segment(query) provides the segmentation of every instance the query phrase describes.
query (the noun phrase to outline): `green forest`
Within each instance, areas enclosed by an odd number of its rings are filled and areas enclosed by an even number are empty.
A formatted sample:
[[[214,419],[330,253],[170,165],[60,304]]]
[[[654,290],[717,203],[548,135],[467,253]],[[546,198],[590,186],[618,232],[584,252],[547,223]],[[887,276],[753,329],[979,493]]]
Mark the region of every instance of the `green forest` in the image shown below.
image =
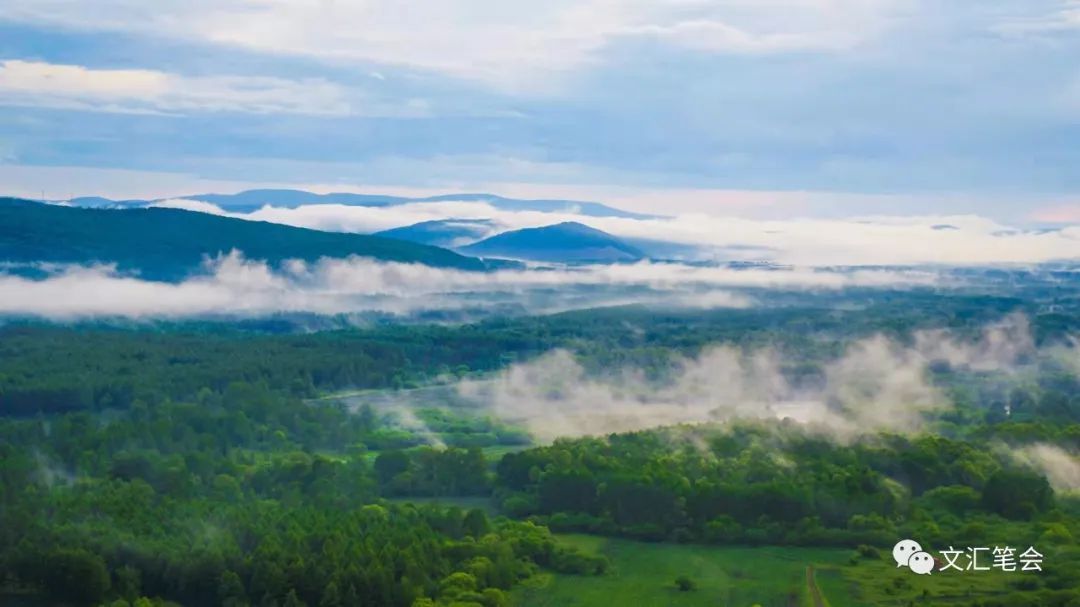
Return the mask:
[[[1080,0],[557,0],[0,0],[0,607],[1080,607]]]
[[[1080,376],[1060,357],[1034,358],[1009,375],[935,365],[928,372],[953,405],[916,434],[884,432],[842,441],[787,420],[687,424],[540,443],[511,420],[433,400],[404,413],[398,408],[352,404],[341,392],[388,395],[404,389],[482,377],[555,348],[567,348],[592,375],[631,365],[661,384],[680,358],[719,342],[747,348],[769,343],[786,353],[784,374],[812,384],[853,339],[881,333],[905,340],[917,329],[940,326],[965,336],[1027,304],[1011,298],[879,292],[853,295],[861,306],[658,312],[633,307],[486,321],[467,325],[386,325],[308,333],[213,322],[55,325],[13,322],[0,328],[0,575],[4,604],[124,607],[145,605],[485,607],[508,605],[596,604],[631,588],[649,604],[709,604],[814,605],[819,595],[833,605],[1080,605],[1080,498],[1009,454],[1038,443],[1075,454],[1080,448]],[[929,546],[1034,546],[1044,557],[1043,572],[918,576],[897,572],[889,551],[905,536]],[[1077,320],[1069,314],[1031,314],[1034,342],[1075,357],[1069,341]]]

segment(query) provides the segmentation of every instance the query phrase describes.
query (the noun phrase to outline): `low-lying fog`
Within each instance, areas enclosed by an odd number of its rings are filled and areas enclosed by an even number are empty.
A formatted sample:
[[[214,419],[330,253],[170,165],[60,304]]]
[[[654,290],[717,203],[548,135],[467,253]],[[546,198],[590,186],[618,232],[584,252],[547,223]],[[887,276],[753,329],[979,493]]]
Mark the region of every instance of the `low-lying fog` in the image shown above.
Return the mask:
[[[51,268],[52,273],[42,280],[0,273],[0,314],[26,315],[57,319],[108,316],[168,318],[213,315],[252,315],[295,312],[326,314],[377,312],[403,315],[434,310],[486,310],[491,312],[544,313],[592,307],[638,303],[691,308],[748,307],[759,303],[745,289],[837,290],[850,287],[903,288],[944,284],[937,270],[919,270],[778,268],[736,269],[728,267],[644,262],[633,264],[471,272],[412,264],[380,262],[366,258],[328,259],[312,264],[294,260],[277,269],[234,253],[206,263],[205,273],[178,283],[156,282],[120,274],[109,266],[71,266]]]
[[[799,218],[768,220],[699,214],[646,218],[588,216],[580,213],[507,210],[477,201],[447,201],[376,207],[318,204],[289,208],[268,206],[246,213],[229,213],[210,203],[175,198],[157,205],[322,230],[367,233],[433,220],[458,219],[488,219],[490,232],[478,238],[509,230],[549,225],[568,221],[579,222],[621,238],[654,240],[701,247],[705,258],[711,258],[709,250],[723,250],[727,259],[735,247],[752,252],[753,259],[801,266],[844,265],[877,265],[1034,263],[1080,259],[1080,225],[1061,225],[1051,229],[1024,229],[974,215],[908,216],[870,216],[839,219]]]
[[[954,407],[945,391],[932,380],[931,364],[944,365],[960,373],[992,372],[1011,376],[1031,367],[1033,361],[1051,358],[1080,373],[1080,350],[1075,343],[1036,348],[1025,317],[1014,315],[986,327],[978,339],[964,340],[944,330],[918,331],[903,343],[880,335],[852,341],[840,356],[823,364],[821,375],[811,382],[794,381],[783,371],[785,360],[798,356],[770,347],[742,349],[720,343],[708,348],[695,357],[681,359],[663,381],[649,380],[642,369],[628,368],[613,370],[601,376],[590,375],[568,350],[555,350],[527,362],[515,364],[487,378],[463,380],[421,390],[375,392],[347,399],[354,407],[365,403],[406,416],[410,428],[423,433],[423,424],[408,412],[419,406],[448,406],[524,427],[541,443],[564,437],[596,436],[672,425],[747,420],[786,419],[831,439],[845,443],[882,432],[911,433],[927,429],[933,414],[945,412]],[[1058,488],[1080,489],[1080,459],[1056,446],[1037,444],[1013,449],[995,444],[986,448],[1008,452],[1013,458],[1043,470]]]

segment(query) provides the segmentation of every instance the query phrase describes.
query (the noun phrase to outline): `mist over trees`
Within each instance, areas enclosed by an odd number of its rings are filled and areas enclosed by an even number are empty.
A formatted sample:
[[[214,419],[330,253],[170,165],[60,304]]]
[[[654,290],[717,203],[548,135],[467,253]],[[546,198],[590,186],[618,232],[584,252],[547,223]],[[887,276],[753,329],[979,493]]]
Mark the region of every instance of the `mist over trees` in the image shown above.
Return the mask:
[[[492,321],[462,326],[399,325],[303,334],[199,323],[140,326],[9,324],[0,329],[0,563],[5,592],[79,605],[393,605],[508,605],[515,587],[542,574],[600,576],[609,573],[609,559],[562,544],[553,533],[573,532],[705,546],[812,546],[852,550],[855,563],[872,561],[900,537],[916,537],[931,547],[957,542],[1038,546],[1052,566],[1026,587],[1013,587],[1009,604],[1065,605],[1076,598],[1080,509],[1070,475],[1080,443],[1080,392],[1069,317],[1031,316],[1028,347],[1006,368],[955,365],[943,357],[924,368],[924,380],[948,399],[949,407],[927,411],[919,433],[869,432],[843,439],[789,419],[737,419],[532,443],[525,429],[491,411],[462,405],[436,391],[387,392],[435,383],[452,393],[456,382],[531,361],[554,348],[564,348],[587,377],[614,382],[622,369],[637,369],[646,384],[664,386],[687,362],[718,342],[751,351],[766,344],[786,354],[777,372],[794,385],[814,385],[851,343],[879,333],[915,348],[915,332],[943,328],[977,345],[988,324],[1000,323],[1018,308],[1013,301],[902,293],[853,310],[790,309],[659,312],[633,308]],[[697,580],[664,586],[693,596]],[[379,388],[371,401],[364,390],[338,398],[332,390]],[[991,350],[978,350],[968,361],[982,362]]]

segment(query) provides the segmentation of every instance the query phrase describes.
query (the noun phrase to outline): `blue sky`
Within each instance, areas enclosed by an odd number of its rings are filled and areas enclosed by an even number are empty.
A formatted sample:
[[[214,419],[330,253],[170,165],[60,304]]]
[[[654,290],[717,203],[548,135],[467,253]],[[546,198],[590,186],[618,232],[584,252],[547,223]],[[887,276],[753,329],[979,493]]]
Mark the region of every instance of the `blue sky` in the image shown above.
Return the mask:
[[[159,196],[266,185],[377,192],[493,191],[507,195],[601,199],[626,208],[770,217],[970,213],[1023,224],[1080,223],[1080,3],[1072,0],[666,0],[596,0],[533,2],[445,0],[435,3],[326,0],[0,0],[0,181],[13,194]]]

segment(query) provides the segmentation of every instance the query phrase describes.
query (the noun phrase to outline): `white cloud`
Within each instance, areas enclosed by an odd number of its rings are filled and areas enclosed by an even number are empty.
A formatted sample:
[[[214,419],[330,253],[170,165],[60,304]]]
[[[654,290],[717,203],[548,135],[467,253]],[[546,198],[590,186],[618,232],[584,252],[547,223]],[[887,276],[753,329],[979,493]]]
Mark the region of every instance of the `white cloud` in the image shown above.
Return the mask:
[[[1045,475],[1056,491],[1080,491],[1080,457],[1060,447],[1051,444],[1041,443],[1036,443],[1017,448],[1003,446],[999,447],[999,451],[1015,460],[1032,468]]]
[[[256,315],[280,312],[310,312],[324,314],[375,312],[402,314],[426,310],[486,309],[502,305],[539,313],[609,305],[642,303],[672,307],[712,308],[753,306],[752,298],[731,289],[747,287],[810,289],[839,289],[851,286],[906,286],[936,284],[937,275],[921,272],[824,272],[805,269],[771,271],[697,267],[647,263],[544,271],[514,270],[475,272],[436,268],[417,264],[385,263],[366,258],[326,259],[314,264],[293,261],[276,270],[233,253],[209,264],[207,273],[176,284],[150,281],[119,275],[110,267],[72,267],[39,281],[0,273],[0,313],[59,319],[106,316],[147,317],[179,317],[209,315]]]
[[[352,112],[345,90],[337,85],[318,79],[290,80],[269,77],[233,76],[192,77],[145,69],[94,69],[81,66],[17,60],[0,61],[0,104],[55,107],[120,112],[184,113],[194,111],[220,111],[268,114],[283,113],[322,115],[338,115]]]
[[[908,1],[900,0],[727,0],[720,2],[673,0],[557,0],[535,3],[504,2],[497,0],[453,0],[417,5],[390,1],[252,0],[195,1],[165,0],[149,3],[126,0],[100,0],[91,6],[76,0],[7,0],[2,19],[50,24],[71,28],[172,35],[269,52],[316,56],[336,60],[403,66],[431,70],[510,88],[536,88],[551,84],[550,77],[597,62],[600,51],[614,39],[644,36],[708,52],[749,53],[844,49],[853,47],[887,26],[891,15]]]
[[[263,221],[327,231],[369,233],[425,221],[452,218],[482,218],[505,215],[487,203],[471,202],[414,203],[387,207],[363,207],[335,204],[306,205],[294,208],[266,206],[249,213],[230,213],[211,203],[180,198],[155,202],[154,206],[183,209],[257,221]],[[537,221],[552,220],[549,214],[536,213]],[[518,214],[506,213],[506,218],[511,219]],[[522,224],[523,217],[509,225]]]
[[[979,371],[999,371],[1011,369],[1017,361],[1036,351],[1036,346],[1028,319],[1020,314],[1012,314],[1003,322],[985,327],[981,340],[975,343],[960,342],[949,339],[948,332],[941,330],[929,330],[920,332],[915,335],[915,348],[928,358],[945,361],[954,367],[967,367]],[[1053,350],[1053,354],[1064,352],[1075,352],[1075,350]]]
[[[841,51],[853,48],[878,35],[890,25],[894,16],[911,3],[899,0],[850,0],[828,1],[819,0],[757,1],[738,1],[686,3],[696,8],[686,17],[665,23],[652,23],[641,27],[628,29],[626,33],[649,36],[680,46],[714,53],[764,54],[809,51]]]
[[[1080,226],[1068,226],[1056,231],[1024,231],[978,216],[873,216],[861,218],[764,220],[696,214],[645,220],[584,216],[568,213],[517,212],[501,211],[485,203],[469,202],[419,203],[380,208],[358,207],[339,205],[310,205],[297,208],[265,207],[249,214],[225,213],[213,205],[194,201],[172,200],[160,204],[236,217],[332,231],[371,232],[437,219],[492,219],[497,227],[493,232],[548,225],[564,221],[577,221],[621,237],[668,241],[717,249],[726,257],[732,254],[731,247],[745,248],[752,259],[762,259],[760,251],[772,251],[767,260],[801,266],[917,264],[965,265],[969,264],[1028,263],[1080,259]]]
[[[965,342],[944,331],[915,334],[911,347],[879,335],[852,342],[841,356],[823,364],[823,381],[809,385],[793,385],[782,372],[784,353],[772,347],[744,349],[718,344],[680,363],[668,381],[660,385],[647,379],[642,369],[610,369],[603,377],[591,377],[569,352],[559,350],[503,370],[493,380],[465,381],[458,385],[459,394],[489,408],[500,417],[524,425],[542,441],[568,436],[601,435],[675,424],[755,419],[788,418],[843,440],[881,431],[911,432],[922,428],[925,414],[950,407],[947,397],[927,379],[927,367],[942,351],[951,352],[950,361],[956,368],[986,368],[990,361],[982,354],[995,348],[984,343],[999,331],[1026,335],[1027,324],[1014,318],[988,327],[983,338]],[[999,353],[994,370],[1015,368],[1020,358]],[[1075,483],[1076,466],[1070,472]],[[1022,353],[1034,352],[1033,346]]]
[[[629,31],[651,36],[658,39],[673,42],[691,48],[721,52],[766,53],[802,50],[838,50],[851,46],[852,42],[845,37],[832,37],[806,33],[753,35],[722,22],[710,21],[687,21],[668,26],[648,26]]]
[[[1004,20],[996,25],[993,29],[1000,33],[1010,35],[1020,35],[1066,33],[1072,30],[1080,29],[1080,0],[1054,0],[1051,4],[1052,8],[1034,16],[1028,11],[1024,16]],[[1033,6],[1040,6],[1037,2]]]

